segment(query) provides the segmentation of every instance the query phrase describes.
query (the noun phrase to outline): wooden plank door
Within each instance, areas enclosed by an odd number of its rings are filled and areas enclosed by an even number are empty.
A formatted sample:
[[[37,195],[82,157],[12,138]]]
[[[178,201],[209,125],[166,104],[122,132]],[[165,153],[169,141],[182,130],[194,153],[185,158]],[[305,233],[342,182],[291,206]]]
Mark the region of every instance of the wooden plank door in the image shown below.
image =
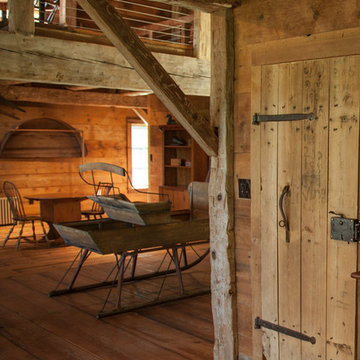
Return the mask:
[[[252,221],[253,238],[261,253],[261,318],[271,322],[316,338],[316,345],[263,328],[263,354],[267,360],[305,360],[314,359],[345,360],[356,359],[356,283],[349,275],[357,269],[357,244],[349,244],[330,239],[330,211],[341,213],[346,217],[354,218],[358,217],[359,157],[359,72],[360,56],[263,66],[252,71],[261,81],[253,95],[253,110],[265,114],[314,113],[314,120],[261,123],[253,133],[252,162],[254,183],[260,193],[253,197],[252,217],[258,221]],[[282,214],[279,207],[279,198],[285,186],[290,186],[290,192],[284,197],[283,208],[289,220],[290,228],[288,242],[285,229],[281,226]]]

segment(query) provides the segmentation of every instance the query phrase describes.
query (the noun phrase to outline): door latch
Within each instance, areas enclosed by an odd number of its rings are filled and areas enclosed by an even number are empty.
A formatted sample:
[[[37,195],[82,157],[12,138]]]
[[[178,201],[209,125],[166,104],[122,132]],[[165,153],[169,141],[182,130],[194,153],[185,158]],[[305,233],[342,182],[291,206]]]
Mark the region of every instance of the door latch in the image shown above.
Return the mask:
[[[345,218],[343,215],[334,213],[335,212],[329,212],[339,216],[332,217],[330,225],[330,238],[334,240],[346,241],[347,243],[354,242],[358,242],[360,237],[359,230],[360,225],[358,219]]]

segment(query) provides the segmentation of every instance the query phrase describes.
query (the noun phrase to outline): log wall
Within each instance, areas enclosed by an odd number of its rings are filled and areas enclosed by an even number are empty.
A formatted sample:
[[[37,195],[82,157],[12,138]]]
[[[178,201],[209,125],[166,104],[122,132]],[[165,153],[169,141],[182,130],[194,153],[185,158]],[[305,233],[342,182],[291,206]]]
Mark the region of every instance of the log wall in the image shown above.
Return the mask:
[[[235,148],[235,223],[238,306],[239,352],[241,358],[262,359],[261,332],[253,332],[254,309],[258,309],[261,288],[259,278],[259,249],[255,232],[251,236],[250,200],[239,199],[238,188],[238,178],[250,179],[251,175],[250,167],[251,127],[252,85],[256,90],[259,80],[252,76],[252,65],[272,64],[302,60],[357,54],[360,34],[359,19],[360,6],[356,0],[346,0],[340,4],[334,0],[319,2],[307,0],[281,0],[277,1],[265,0],[245,1],[234,10],[235,20],[235,99],[234,103],[235,111],[234,140]],[[256,219],[252,219],[252,224],[256,226]]]

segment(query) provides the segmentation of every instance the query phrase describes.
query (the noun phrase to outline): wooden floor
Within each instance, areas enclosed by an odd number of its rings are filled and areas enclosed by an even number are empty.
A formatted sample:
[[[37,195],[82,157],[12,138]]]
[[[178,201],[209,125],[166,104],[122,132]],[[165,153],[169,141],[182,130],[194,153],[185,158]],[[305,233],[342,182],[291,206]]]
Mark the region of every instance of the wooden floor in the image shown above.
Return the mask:
[[[60,359],[74,359],[81,360],[104,359],[139,360],[212,359],[213,339],[213,329],[210,300],[210,295],[205,295],[143,309],[98,320],[94,316],[100,309],[108,290],[97,290],[51,298],[47,294],[52,290],[77,252],[74,247],[51,247],[47,244],[41,244],[36,247],[32,244],[22,243],[19,251],[15,250],[15,240],[10,240],[5,248],[0,250],[0,359]],[[114,256],[90,255],[78,284],[102,281],[110,268],[114,265]],[[139,282],[124,289],[124,301],[132,302],[139,298],[146,299],[157,292],[160,285],[158,281],[148,281],[142,284]],[[207,286],[209,281],[209,259],[191,269],[184,277],[185,286]],[[158,264],[163,254],[148,253],[141,255],[138,264],[139,271],[146,272]],[[169,292],[177,290],[174,286],[175,277],[163,283]],[[8,228],[0,227],[0,244],[6,233]]]

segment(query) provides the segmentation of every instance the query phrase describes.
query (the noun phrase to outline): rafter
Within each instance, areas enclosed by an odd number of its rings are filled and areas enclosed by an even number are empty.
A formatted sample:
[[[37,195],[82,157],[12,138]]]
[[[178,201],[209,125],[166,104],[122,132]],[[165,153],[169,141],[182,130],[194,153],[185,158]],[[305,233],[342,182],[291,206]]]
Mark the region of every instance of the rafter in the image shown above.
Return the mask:
[[[77,0],[81,6],[95,22],[97,25],[133,67],[169,110],[204,150],[209,155],[216,156],[217,152],[218,140],[207,119],[195,112],[189,101],[179,87],[166,71],[126,23],[118,12],[105,0]]]

